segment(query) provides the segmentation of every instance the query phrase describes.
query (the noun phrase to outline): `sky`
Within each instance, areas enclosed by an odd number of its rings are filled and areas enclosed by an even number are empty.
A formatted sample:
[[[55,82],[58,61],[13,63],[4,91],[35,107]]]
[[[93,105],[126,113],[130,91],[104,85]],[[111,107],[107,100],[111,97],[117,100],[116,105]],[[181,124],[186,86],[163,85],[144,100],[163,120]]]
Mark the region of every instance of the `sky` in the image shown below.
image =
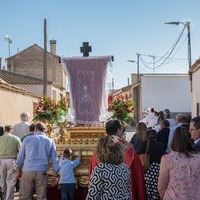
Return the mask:
[[[114,89],[127,86],[128,82],[128,78],[131,78],[131,73],[137,73],[137,58],[137,54],[141,54],[139,58],[139,73],[188,73],[188,57],[187,52],[188,48],[187,39],[187,29],[185,29],[174,51],[164,64],[161,63],[169,54],[184,27],[183,23],[179,25],[166,25],[165,22],[190,22],[192,64],[198,59],[200,54],[200,14],[199,10],[200,4],[200,0],[170,0],[166,1],[160,0],[126,0],[122,1],[118,0],[45,0],[21,0],[17,1],[5,0],[0,0],[0,57],[2,57],[2,64],[5,65],[5,58],[9,57],[9,53],[8,40],[4,40],[7,34],[12,41],[10,48],[10,55],[12,56],[36,43],[43,48],[44,46],[43,35],[45,17],[47,21],[47,33],[48,41],[54,38],[57,42],[57,55],[66,57],[81,56],[80,49],[83,42],[88,42],[92,47],[92,51],[89,56],[101,56],[114,55],[113,70]],[[49,41],[47,49],[50,50]],[[132,60],[136,62],[128,62],[128,60]]]

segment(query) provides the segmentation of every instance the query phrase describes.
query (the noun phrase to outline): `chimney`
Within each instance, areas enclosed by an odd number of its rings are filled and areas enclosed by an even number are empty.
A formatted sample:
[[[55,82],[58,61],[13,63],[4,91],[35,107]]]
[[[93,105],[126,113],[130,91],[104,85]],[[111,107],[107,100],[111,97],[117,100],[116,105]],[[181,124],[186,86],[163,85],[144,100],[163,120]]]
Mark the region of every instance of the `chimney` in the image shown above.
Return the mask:
[[[50,40],[50,53],[54,55],[56,55],[56,40],[52,40],[54,39]]]

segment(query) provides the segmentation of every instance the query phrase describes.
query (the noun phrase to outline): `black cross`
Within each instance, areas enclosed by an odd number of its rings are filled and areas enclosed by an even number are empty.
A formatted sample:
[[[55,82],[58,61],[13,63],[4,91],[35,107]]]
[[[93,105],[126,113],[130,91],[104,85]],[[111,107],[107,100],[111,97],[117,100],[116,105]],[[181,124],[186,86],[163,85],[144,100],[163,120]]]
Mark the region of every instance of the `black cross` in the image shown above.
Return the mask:
[[[92,52],[92,48],[93,47],[89,46],[89,42],[83,42],[83,46],[81,47],[80,48],[81,53],[83,53],[83,57],[88,57],[89,56],[89,52]]]

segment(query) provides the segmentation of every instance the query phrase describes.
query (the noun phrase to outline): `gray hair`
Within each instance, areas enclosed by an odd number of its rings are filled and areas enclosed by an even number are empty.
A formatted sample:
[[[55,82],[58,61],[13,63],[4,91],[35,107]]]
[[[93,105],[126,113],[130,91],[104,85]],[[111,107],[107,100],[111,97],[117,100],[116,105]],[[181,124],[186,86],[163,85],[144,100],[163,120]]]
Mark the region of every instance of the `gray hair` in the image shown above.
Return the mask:
[[[165,115],[169,117],[171,113],[169,109],[166,109],[163,111],[164,115]]]
[[[183,120],[183,114],[178,114],[176,115],[176,119],[178,122],[182,122]]]
[[[20,117],[21,121],[28,121],[29,117],[30,119],[30,114],[28,112],[24,112],[20,114]]]

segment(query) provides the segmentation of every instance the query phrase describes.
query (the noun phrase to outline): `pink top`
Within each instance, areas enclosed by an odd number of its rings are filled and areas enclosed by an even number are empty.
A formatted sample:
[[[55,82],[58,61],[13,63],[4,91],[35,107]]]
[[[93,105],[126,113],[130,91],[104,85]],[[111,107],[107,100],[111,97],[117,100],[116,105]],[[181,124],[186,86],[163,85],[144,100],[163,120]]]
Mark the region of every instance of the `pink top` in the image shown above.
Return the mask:
[[[161,160],[160,171],[158,182],[158,188],[160,195],[163,199],[164,200],[200,200],[200,154],[193,154],[193,157],[186,157],[185,154],[180,153],[173,151],[169,154],[163,156]]]

